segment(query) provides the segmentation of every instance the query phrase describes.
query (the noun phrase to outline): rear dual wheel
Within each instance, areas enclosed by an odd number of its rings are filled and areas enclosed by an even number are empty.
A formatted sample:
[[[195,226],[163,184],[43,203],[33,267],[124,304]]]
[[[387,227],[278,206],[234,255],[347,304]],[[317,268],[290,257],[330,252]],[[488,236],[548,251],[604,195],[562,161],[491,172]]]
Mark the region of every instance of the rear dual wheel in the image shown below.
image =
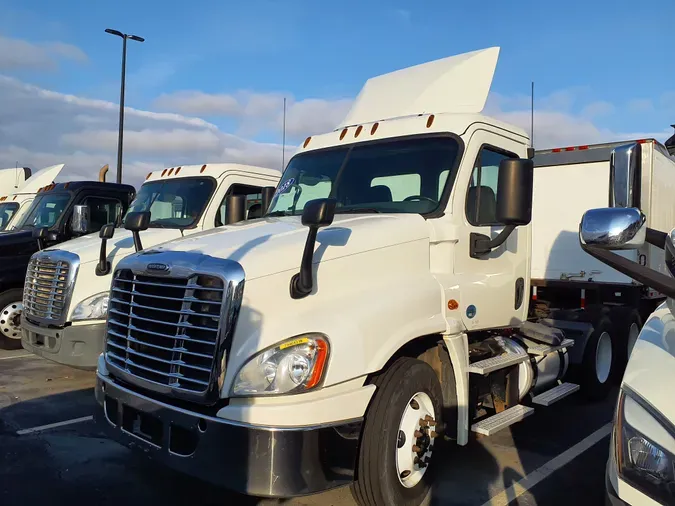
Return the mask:
[[[436,429],[442,427],[442,390],[434,370],[426,363],[416,359],[404,357],[397,360],[375,380],[377,388],[365,419],[357,468],[357,477],[352,486],[352,495],[361,506],[415,506],[420,504],[428,494],[434,473],[433,455],[437,437]]]

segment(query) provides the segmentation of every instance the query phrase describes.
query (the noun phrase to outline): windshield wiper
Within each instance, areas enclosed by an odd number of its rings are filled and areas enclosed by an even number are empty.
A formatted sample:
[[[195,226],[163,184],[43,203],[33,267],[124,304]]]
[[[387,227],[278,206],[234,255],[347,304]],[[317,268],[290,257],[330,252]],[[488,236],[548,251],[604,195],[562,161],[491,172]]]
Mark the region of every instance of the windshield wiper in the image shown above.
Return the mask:
[[[291,216],[292,214],[287,212],[287,211],[280,210],[278,211],[274,211],[267,214],[263,217],[274,217]]]
[[[369,213],[381,213],[381,211],[375,208],[359,207],[361,208],[346,208],[336,209],[335,214],[346,214]]]

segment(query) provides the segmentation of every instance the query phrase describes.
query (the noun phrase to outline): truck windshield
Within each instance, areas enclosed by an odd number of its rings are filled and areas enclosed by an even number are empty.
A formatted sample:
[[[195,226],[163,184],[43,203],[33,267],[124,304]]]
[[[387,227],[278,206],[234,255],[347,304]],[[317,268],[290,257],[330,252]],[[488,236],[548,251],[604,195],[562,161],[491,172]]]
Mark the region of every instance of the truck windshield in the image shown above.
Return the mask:
[[[5,230],[7,226],[16,212],[19,208],[19,204],[15,202],[6,202],[4,203],[0,203],[0,231]]]
[[[289,162],[272,200],[268,216],[299,215],[308,201],[319,198],[332,197],[338,199],[336,213],[430,213],[437,209],[446,184],[452,185],[459,146],[457,140],[448,136],[398,139],[319,150],[298,155]]]
[[[169,179],[148,182],[142,185],[136,197],[129,207],[128,212],[135,212],[150,211],[151,215],[150,228],[188,228],[194,225],[198,221],[210,199],[215,187],[215,179],[208,177],[192,178]]]
[[[39,196],[34,200],[29,211],[21,223],[17,225],[17,229],[27,229],[45,227],[49,228],[55,225],[61,215],[66,208],[71,198],[70,193],[48,193]]]

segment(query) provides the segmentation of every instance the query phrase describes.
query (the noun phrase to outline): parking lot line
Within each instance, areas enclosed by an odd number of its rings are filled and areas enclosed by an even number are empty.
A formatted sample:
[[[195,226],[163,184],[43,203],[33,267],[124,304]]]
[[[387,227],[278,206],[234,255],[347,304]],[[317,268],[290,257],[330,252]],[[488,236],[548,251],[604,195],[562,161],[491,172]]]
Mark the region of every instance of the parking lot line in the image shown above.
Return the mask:
[[[38,357],[37,356],[31,353],[27,354],[24,354],[16,355],[5,357],[0,357],[0,360],[6,360],[18,358],[34,357]]]
[[[54,423],[20,430],[17,431],[17,435],[24,435],[51,429],[64,426],[83,422],[93,420],[93,416],[88,416],[72,419]]]
[[[493,497],[482,506],[506,506],[516,498],[522,495],[547,478],[556,471],[572,461],[584,452],[592,447],[611,433],[612,427],[611,421],[576,444],[533,471],[514,484]]]

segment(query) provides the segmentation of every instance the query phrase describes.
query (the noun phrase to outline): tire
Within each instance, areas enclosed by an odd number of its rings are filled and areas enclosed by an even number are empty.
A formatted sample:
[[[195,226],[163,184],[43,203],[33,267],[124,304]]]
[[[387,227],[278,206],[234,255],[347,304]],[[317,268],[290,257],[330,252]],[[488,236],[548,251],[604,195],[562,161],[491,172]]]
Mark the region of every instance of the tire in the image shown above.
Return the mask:
[[[602,316],[594,326],[594,329],[586,344],[580,372],[580,376],[582,391],[585,397],[590,400],[599,400],[605,398],[612,385],[612,374],[616,366],[618,350],[614,336],[614,328],[608,316]]]
[[[630,313],[627,321],[623,329],[625,337],[624,341],[625,345],[624,349],[626,365],[629,359],[632,349],[637,339],[637,335],[633,332],[637,331],[638,335],[641,330],[643,325],[643,321],[639,311],[637,309],[633,309]]]
[[[23,289],[10,289],[0,294],[0,348],[8,350],[21,349],[20,313],[23,306],[22,299]]]
[[[416,359],[404,357],[397,360],[375,380],[377,390],[366,415],[357,464],[356,480],[351,487],[356,502],[362,506],[417,506],[426,498],[433,480],[434,460],[429,461],[431,454],[423,451],[440,443],[440,438],[417,438],[408,431],[404,443],[399,435],[401,427],[410,427],[418,412],[423,413],[432,405],[436,427],[442,427],[442,389],[434,370],[426,363]],[[415,459],[412,444],[420,445],[422,457],[429,464],[421,470],[418,465],[404,466],[406,459]],[[416,430],[431,436],[431,427]],[[399,473],[397,469],[399,465],[413,468]],[[410,445],[410,456],[404,450]],[[405,476],[405,471],[413,472]]]

